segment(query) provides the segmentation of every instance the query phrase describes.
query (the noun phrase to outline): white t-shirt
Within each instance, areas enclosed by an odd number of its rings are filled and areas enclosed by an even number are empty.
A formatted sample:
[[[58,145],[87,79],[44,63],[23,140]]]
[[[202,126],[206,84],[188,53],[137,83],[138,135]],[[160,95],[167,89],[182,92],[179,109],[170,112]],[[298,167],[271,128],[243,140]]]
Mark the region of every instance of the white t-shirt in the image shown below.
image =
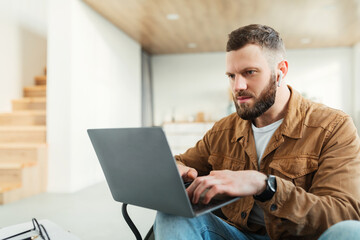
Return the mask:
[[[262,156],[270,140],[274,133],[281,124],[283,122],[283,118],[271,124],[261,128],[257,128],[253,123],[252,125],[252,129],[253,131],[256,148],[258,164],[259,169]],[[255,203],[249,217],[249,221],[257,224],[264,225],[265,225],[264,218],[263,210]]]

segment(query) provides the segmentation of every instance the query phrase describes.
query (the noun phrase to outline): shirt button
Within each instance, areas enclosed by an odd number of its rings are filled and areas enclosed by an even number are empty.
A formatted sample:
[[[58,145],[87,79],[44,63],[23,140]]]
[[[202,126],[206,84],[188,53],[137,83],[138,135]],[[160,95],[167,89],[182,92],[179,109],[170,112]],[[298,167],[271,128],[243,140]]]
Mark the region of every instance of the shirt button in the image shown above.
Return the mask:
[[[271,212],[272,211],[276,211],[277,209],[277,205],[276,204],[272,204],[270,207]]]
[[[241,218],[244,219],[246,218],[247,214],[247,213],[243,211],[242,213],[241,211]]]

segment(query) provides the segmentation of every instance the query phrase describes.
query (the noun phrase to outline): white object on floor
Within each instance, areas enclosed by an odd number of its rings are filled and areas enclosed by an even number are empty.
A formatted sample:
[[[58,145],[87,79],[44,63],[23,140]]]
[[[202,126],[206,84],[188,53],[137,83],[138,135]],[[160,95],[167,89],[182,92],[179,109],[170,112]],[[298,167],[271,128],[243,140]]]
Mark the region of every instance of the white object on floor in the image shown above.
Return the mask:
[[[71,233],[65,230],[61,227],[54,223],[46,219],[42,220],[37,221],[44,226],[49,236],[50,240],[79,240],[81,239],[77,237]],[[6,238],[10,236],[15,235],[21,232],[35,228],[34,227],[32,221],[30,221],[25,223],[14,225],[0,229],[0,239]],[[25,234],[23,234],[17,237],[11,238],[11,240],[24,239],[25,237],[29,237],[33,236],[38,235],[38,232],[33,231]]]

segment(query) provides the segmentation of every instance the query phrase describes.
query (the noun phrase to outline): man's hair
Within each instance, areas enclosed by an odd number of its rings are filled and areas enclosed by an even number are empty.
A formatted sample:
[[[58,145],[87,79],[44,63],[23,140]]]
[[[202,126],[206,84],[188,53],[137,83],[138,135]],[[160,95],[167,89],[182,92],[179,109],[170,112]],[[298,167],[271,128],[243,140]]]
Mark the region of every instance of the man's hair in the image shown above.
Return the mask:
[[[279,33],[269,26],[257,24],[252,24],[240,28],[233,31],[229,34],[229,38],[227,44],[226,51],[228,52],[237,50],[243,47],[248,44],[255,44],[259,46],[264,50],[270,50],[271,54],[269,61],[276,60],[279,58],[285,58],[285,47]]]

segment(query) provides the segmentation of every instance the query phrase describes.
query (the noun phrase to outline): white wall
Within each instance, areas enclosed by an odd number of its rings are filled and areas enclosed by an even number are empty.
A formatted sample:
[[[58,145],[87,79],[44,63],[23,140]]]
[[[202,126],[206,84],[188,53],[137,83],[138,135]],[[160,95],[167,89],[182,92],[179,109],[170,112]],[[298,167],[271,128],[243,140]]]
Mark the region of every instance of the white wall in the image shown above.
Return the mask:
[[[49,155],[49,183],[48,190],[54,192],[72,192],[105,179],[86,132],[87,128],[99,128],[140,126],[141,122],[141,46],[126,35],[79,0],[49,0],[48,68],[48,99],[47,112]]]
[[[305,49],[288,51],[287,58],[289,62],[289,71],[286,79],[288,84],[292,86],[298,91],[306,94],[307,97],[313,99],[314,101],[321,102],[331,107],[343,110],[349,114],[353,115],[353,107],[352,94],[354,74],[353,73],[353,53],[354,49],[349,47],[345,47],[343,48]]]
[[[228,81],[225,75],[225,53],[203,53],[201,54],[186,54],[164,55],[157,55],[152,57],[154,97],[154,121],[156,125],[161,125],[164,120],[169,121],[173,118],[177,121],[185,121],[189,119],[194,118],[197,112],[204,111],[206,120],[215,120],[225,115],[228,102]]]
[[[203,111],[217,121],[220,117],[226,116],[226,109],[229,103],[228,90],[228,81],[225,75],[225,53],[204,53],[198,54],[158,55],[153,57],[154,98],[155,124],[160,125],[164,120],[168,120],[174,110],[175,117],[180,114],[179,120],[183,120],[199,111]],[[355,67],[353,59],[354,48],[333,48],[329,49],[288,50],[289,72],[286,78],[287,83],[300,92],[317,101],[320,101],[332,107],[341,109],[349,114],[353,115],[353,95],[352,91],[354,83],[354,79],[353,68]]]
[[[0,27],[1,31],[0,44],[0,112],[7,112],[11,110],[11,100],[22,97],[22,87],[30,85],[34,85],[34,76],[43,74],[43,70],[46,65],[46,54],[47,42],[46,38],[47,32],[47,0],[0,0]]]

